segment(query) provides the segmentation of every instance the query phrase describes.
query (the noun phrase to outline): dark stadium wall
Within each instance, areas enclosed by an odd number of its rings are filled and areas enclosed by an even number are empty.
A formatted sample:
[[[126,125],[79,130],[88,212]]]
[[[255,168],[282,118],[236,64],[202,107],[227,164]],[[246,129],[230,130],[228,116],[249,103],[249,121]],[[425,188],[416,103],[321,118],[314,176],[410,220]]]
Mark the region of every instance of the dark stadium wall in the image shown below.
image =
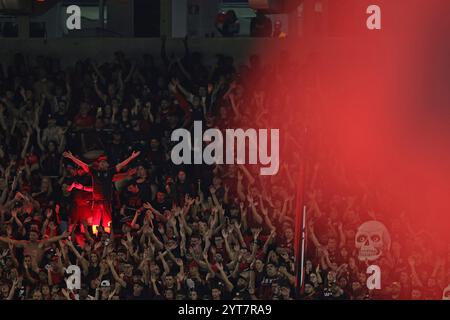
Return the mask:
[[[22,52],[31,56],[41,54],[47,54],[61,58],[63,64],[69,64],[84,56],[88,56],[99,61],[110,59],[115,51],[120,50],[133,57],[141,56],[145,52],[153,55],[158,62],[160,55],[161,40],[158,38],[144,38],[140,39],[134,38],[71,38],[69,39],[50,39],[46,41],[39,39],[30,39],[26,40],[16,39],[2,39],[0,45],[0,60],[4,61],[8,61],[15,52]],[[214,62],[216,54],[220,53],[233,56],[237,64],[246,63],[250,55],[255,53],[264,54],[268,53],[265,48],[269,47],[274,48],[276,52],[282,51],[287,43],[281,39],[262,39],[240,38],[231,39],[221,38],[208,39],[198,38],[189,39],[189,44],[191,51],[201,51],[205,56],[206,62]],[[181,39],[167,39],[167,50],[168,54],[175,53],[181,57],[184,53],[184,47]]]

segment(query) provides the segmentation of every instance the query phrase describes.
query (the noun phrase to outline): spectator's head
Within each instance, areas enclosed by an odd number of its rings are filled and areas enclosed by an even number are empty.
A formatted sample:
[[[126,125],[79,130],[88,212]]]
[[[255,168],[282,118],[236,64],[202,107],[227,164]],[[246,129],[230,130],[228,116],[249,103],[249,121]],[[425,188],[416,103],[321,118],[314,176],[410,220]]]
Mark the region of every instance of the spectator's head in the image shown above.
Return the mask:
[[[45,270],[41,270],[38,274],[39,280],[41,283],[47,283],[48,281],[48,275],[46,271]]]
[[[337,298],[341,297],[344,293],[344,292],[341,287],[337,286],[339,285],[333,285],[331,289],[333,297],[336,298]]]
[[[0,286],[0,293],[3,298],[4,298],[8,297],[10,289],[8,284],[6,283],[2,283]]]
[[[312,261],[308,259],[307,261],[306,259],[305,266],[305,271],[309,272],[313,270],[313,266]]]
[[[46,298],[51,296],[50,288],[48,284],[43,284],[41,287],[41,291],[43,296]]]
[[[313,284],[309,282],[305,282],[304,287],[304,293],[307,295],[311,295],[315,293],[314,285]]]
[[[32,300],[43,300],[42,292],[39,290],[37,289],[33,291],[32,296]]]
[[[186,179],[186,172],[184,170],[180,170],[178,173],[177,177],[179,182],[182,183],[184,183]]]
[[[189,293],[189,300],[198,300],[199,296],[198,298],[198,292],[194,290],[190,290]]]
[[[52,128],[56,126],[56,118],[52,117],[54,116],[50,114],[48,116],[47,122],[47,126],[50,128]]]
[[[133,265],[131,263],[125,262],[123,265],[123,271],[124,275],[130,278],[133,276]]]
[[[136,173],[137,177],[142,178],[146,178],[147,176],[147,171],[145,167],[143,165],[139,165],[137,168],[137,169]]]
[[[172,289],[165,289],[164,292],[164,298],[167,300],[174,300],[175,296],[174,290]]]
[[[161,269],[157,263],[152,262],[151,264],[150,262],[150,273],[156,276],[157,277],[159,277],[161,274]]]
[[[237,289],[239,290],[243,290],[248,288],[248,280],[247,276],[245,276],[241,274],[238,279],[237,284]]]
[[[287,241],[292,241],[294,239],[294,235],[293,228],[291,227],[287,227],[289,228],[285,228],[284,233],[284,235]]]
[[[358,281],[362,284],[365,284],[367,279],[367,277],[366,273],[362,272],[358,272],[357,277]]]
[[[211,295],[213,300],[221,300],[222,292],[220,287],[218,286],[213,286],[211,289]]]
[[[30,269],[32,266],[32,259],[30,255],[25,255],[24,258],[24,263],[27,267],[28,268]]]
[[[196,234],[192,235],[190,240],[190,244],[192,247],[196,247],[200,245],[201,245],[202,241],[201,240],[201,236],[199,234]]]
[[[127,121],[129,120],[130,112],[128,108],[123,108],[121,112],[122,121]]]
[[[352,288],[352,295],[355,297],[357,297],[361,295],[363,291],[363,288],[360,282],[356,281],[353,281],[351,286]]]
[[[329,238],[328,239],[327,246],[327,250],[331,252],[333,252],[337,249],[337,245],[338,243],[336,238],[332,237],[331,237]]]
[[[260,259],[256,259],[255,262],[255,270],[259,272],[262,272],[264,269],[264,262]]]
[[[58,285],[53,285],[51,289],[51,293],[52,299],[56,300],[59,299],[60,294],[61,290],[60,286]]]
[[[266,266],[266,272],[268,277],[276,277],[277,273],[277,271],[278,271],[276,266],[272,263],[268,263]]]
[[[236,14],[234,10],[228,10],[225,14],[225,21],[229,23],[232,23],[236,21],[237,19],[237,18]]]
[[[182,292],[177,292],[176,296],[176,300],[181,300],[179,301],[183,300],[186,300],[186,295]]]
[[[221,236],[217,235],[214,238],[214,244],[216,248],[223,248],[224,240]]]
[[[429,278],[428,277],[427,286],[427,287],[432,289],[436,287],[437,285],[436,278],[431,278],[433,277]]]
[[[158,203],[160,203],[164,202],[165,198],[165,193],[163,192],[157,192],[156,195],[156,199]]]
[[[391,290],[393,298],[395,296],[396,296],[400,295],[402,287],[400,283],[398,282],[393,282],[391,285]]]
[[[340,288],[345,289],[346,289],[348,285],[348,281],[347,278],[342,276],[338,280],[338,284]]]
[[[345,260],[347,259],[349,255],[349,251],[348,251],[347,247],[342,247],[340,250],[340,256],[343,261],[347,261]]]
[[[277,300],[280,293],[280,286],[278,281],[273,281],[271,285],[272,296],[273,298],[277,298]]]
[[[318,279],[316,274],[315,273],[311,273],[309,276],[309,280],[314,286],[318,284],[319,283],[319,279]]]
[[[138,270],[134,270],[133,275],[133,282],[135,282],[142,281],[143,279],[143,272],[141,270],[137,269]]]
[[[164,284],[166,288],[173,288],[175,284],[175,277],[171,274],[167,274],[164,279]]]
[[[50,178],[46,177],[43,177],[41,181],[40,191],[41,190],[43,192],[49,192],[51,188],[51,182]]]
[[[100,156],[97,160],[98,170],[103,171],[104,171],[108,170],[109,166],[108,159],[106,156]]]
[[[37,242],[39,239],[39,234],[38,232],[34,230],[30,230],[29,233],[29,240],[32,242]]]
[[[143,292],[144,288],[144,283],[142,281],[138,280],[139,281],[135,281],[133,287],[133,296],[141,296]]]
[[[417,288],[413,288],[411,291],[411,299],[414,300],[421,300],[422,298],[422,293],[421,289]]]
[[[125,262],[127,260],[126,249],[122,248],[120,248],[117,253],[117,255],[119,262]]]
[[[107,91],[108,91],[108,95],[113,96],[114,96],[116,91],[116,87],[114,83],[110,83],[108,86]]]
[[[223,257],[220,253],[216,253],[214,258],[216,263],[222,263],[223,261]]]
[[[99,258],[97,254],[98,253],[92,252],[89,256],[89,260],[90,264],[95,265],[97,265],[99,262]]]
[[[187,253],[186,256],[186,263],[188,264],[189,268],[189,276],[192,278],[196,278],[200,277],[199,269],[198,265],[194,260],[194,259],[190,253]]]
[[[83,284],[79,291],[79,300],[87,300],[89,293],[88,288],[84,285]]]
[[[132,194],[138,194],[140,190],[138,184],[136,182],[132,182],[128,184],[127,191],[131,193]]]

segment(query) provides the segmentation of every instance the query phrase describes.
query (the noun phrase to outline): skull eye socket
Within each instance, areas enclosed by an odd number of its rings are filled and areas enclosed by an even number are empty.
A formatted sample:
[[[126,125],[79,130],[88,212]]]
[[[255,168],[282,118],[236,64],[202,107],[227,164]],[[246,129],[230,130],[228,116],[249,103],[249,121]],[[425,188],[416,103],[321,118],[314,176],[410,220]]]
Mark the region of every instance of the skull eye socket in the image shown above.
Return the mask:
[[[365,242],[367,240],[367,236],[365,235],[360,235],[357,237],[357,241],[360,242]]]
[[[372,241],[375,242],[379,242],[381,239],[382,238],[378,235],[372,235],[371,238]]]

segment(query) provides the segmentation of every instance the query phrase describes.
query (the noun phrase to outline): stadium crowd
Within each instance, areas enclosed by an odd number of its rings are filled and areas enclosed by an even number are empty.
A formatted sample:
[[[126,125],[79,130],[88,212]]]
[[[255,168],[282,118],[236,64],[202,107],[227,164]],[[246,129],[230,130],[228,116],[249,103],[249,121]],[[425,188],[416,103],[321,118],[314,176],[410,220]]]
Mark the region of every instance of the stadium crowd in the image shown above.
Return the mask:
[[[150,55],[132,59],[119,52],[115,53],[113,61],[100,63],[86,58],[64,68],[58,59],[41,56],[32,61],[22,54],[16,54],[13,63],[0,67],[0,299],[67,300],[213,299],[439,299],[450,280],[450,245],[446,256],[436,259],[427,246],[427,234],[410,231],[404,215],[393,221],[387,221],[377,212],[375,217],[372,199],[365,193],[348,192],[348,188],[328,190],[326,163],[307,160],[312,173],[306,177],[307,231],[307,250],[304,269],[305,284],[297,295],[295,289],[298,260],[294,251],[296,178],[299,170],[300,153],[291,147],[302,148],[304,141],[285,134],[286,143],[282,144],[281,157],[289,153],[289,161],[283,163],[277,176],[260,176],[255,167],[240,165],[202,165],[176,166],[170,161],[171,132],[178,127],[191,128],[193,121],[202,121],[205,128],[229,128],[268,127],[268,114],[281,130],[297,125],[282,110],[290,95],[261,88],[285,81],[276,73],[289,68],[288,57],[284,56],[276,66],[264,66],[257,56],[252,56],[248,64],[236,68],[232,57],[219,55],[214,66],[206,64],[201,54],[189,51],[188,40],[184,39],[185,55],[181,58],[168,55],[162,38],[161,64],[156,64]],[[383,220],[392,234],[391,250],[381,259],[383,289],[368,292],[366,286],[365,264],[356,259],[355,231],[366,218]],[[100,179],[103,191],[111,189],[108,200],[111,204],[112,226],[96,216],[92,198],[93,191],[92,176],[72,158],[76,156],[93,167],[115,165],[113,186]],[[69,265],[79,265],[81,272],[81,289],[68,289],[65,279]],[[271,113],[270,107],[276,107],[281,112]],[[262,76],[272,70],[273,77]]]
[[[358,179],[352,180],[343,177],[337,178],[339,183],[328,175],[323,175],[320,187],[311,188],[307,196],[308,220],[307,218],[308,252],[304,267],[305,281],[302,298],[336,300],[342,299],[363,300],[437,300],[449,298],[448,289],[450,281],[450,244],[444,239],[439,238],[425,228],[417,229],[401,206],[396,206],[386,190],[373,190]],[[381,256],[372,262],[360,259],[360,249],[357,245],[363,242],[372,250],[374,246],[381,250]],[[368,271],[372,264],[380,267],[381,289],[369,290],[367,282],[372,283],[370,277],[373,271]],[[371,227],[372,232],[359,231],[364,222],[380,221],[387,229]],[[329,184],[339,187],[340,192],[330,191]],[[341,172],[336,166],[332,172]],[[353,187],[361,182],[358,188]],[[365,238],[368,234],[371,239]]]

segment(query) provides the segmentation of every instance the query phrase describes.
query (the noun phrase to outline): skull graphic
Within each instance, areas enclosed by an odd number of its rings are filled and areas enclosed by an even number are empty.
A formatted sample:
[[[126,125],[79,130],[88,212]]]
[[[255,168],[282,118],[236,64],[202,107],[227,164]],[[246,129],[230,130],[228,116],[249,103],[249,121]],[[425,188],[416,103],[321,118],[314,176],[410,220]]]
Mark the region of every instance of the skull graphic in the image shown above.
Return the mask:
[[[390,235],[385,225],[378,221],[371,220],[373,221],[367,221],[360,225],[356,233],[355,238],[355,245],[358,250],[358,259],[361,261],[374,261],[380,258],[383,253],[390,250],[391,240]]]

